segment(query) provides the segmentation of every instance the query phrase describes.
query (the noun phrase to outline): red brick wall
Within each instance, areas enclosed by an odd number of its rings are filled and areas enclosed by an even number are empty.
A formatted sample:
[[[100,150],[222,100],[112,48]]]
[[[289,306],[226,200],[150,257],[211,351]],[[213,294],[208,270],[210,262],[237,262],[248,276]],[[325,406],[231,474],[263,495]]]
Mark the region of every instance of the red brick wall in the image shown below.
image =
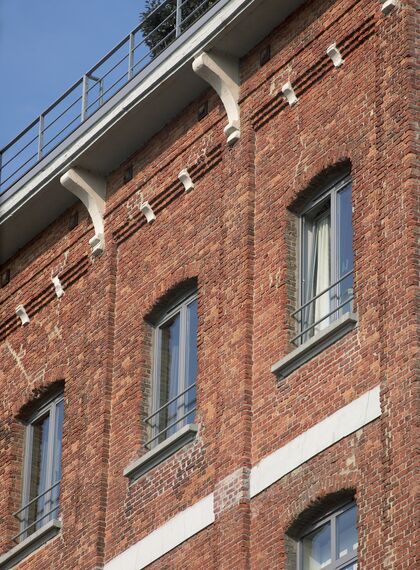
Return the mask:
[[[74,230],[66,231],[70,210],[10,261],[13,281],[1,290],[0,377],[0,553],[8,551],[15,526],[10,513],[19,508],[23,441],[19,411],[54,381],[65,381],[65,412],[61,504],[63,532],[18,566],[29,570],[98,568],[185,508],[214,491],[216,498],[216,523],[151,565],[155,569],[184,568],[285,568],[284,534],[299,514],[316,499],[343,489],[354,489],[359,509],[359,568],[373,570],[414,568],[416,564],[411,536],[414,518],[414,443],[416,327],[415,308],[416,267],[415,262],[414,52],[413,3],[406,0],[397,12],[383,18],[377,0],[315,0],[299,10],[241,61],[241,140],[232,148],[227,148],[223,132],[227,117],[215,94],[209,91],[109,177],[106,219],[106,252],[98,259],[89,258],[90,224],[82,205],[76,207],[82,220]],[[356,329],[280,383],[269,368],[290,350],[290,313],[295,285],[291,207],[319,176],[341,161],[351,161],[353,183]],[[168,291],[193,278],[197,279],[199,320],[197,396],[199,433],[196,440],[131,485],[122,474],[125,467],[141,454],[151,370],[150,328],[145,319]],[[381,387],[382,417],[320,454],[250,501],[247,492],[250,467],[258,461],[379,383]],[[288,79],[294,84],[300,101],[292,109],[285,104],[280,89]],[[324,51],[335,40],[346,61],[336,70]],[[158,219],[148,226],[139,210],[141,195],[152,204]],[[176,176],[186,166],[192,174],[195,189],[186,195]],[[22,302],[27,308],[32,322],[21,328],[13,311]],[[66,293],[56,300],[50,279],[59,273]],[[197,124],[197,108],[204,98],[209,100],[209,115]],[[270,42],[272,58],[260,69],[259,50]],[[135,177],[124,186],[123,171],[132,163]]]

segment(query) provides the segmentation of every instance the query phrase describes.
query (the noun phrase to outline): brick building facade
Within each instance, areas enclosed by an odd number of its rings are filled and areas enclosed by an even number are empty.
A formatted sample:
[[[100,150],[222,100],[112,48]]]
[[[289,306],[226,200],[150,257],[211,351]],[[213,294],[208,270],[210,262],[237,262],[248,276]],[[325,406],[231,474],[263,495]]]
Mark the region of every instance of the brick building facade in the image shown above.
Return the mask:
[[[381,3],[377,0],[314,0],[290,3],[291,10],[242,53],[196,65],[202,89],[120,164],[105,174],[96,172],[82,156],[50,172],[65,187],[88,189],[80,200],[61,210],[51,222],[3,260],[0,335],[0,567],[36,570],[243,569],[416,569],[418,562],[415,522],[415,391],[417,338],[416,293],[418,273],[415,243],[416,193],[415,1]],[[252,28],[266,4],[248,2],[240,24]],[[94,224],[103,223],[104,238],[95,252],[89,244]],[[214,74],[214,61],[225,93],[218,93],[201,78]],[[111,128],[102,134],[124,153],[124,141]],[[329,247],[321,243],[328,219]],[[206,54],[226,53],[215,43]],[[101,207],[101,184],[106,184],[106,199]],[[352,199],[345,209],[343,188]],[[357,524],[353,529],[350,516],[357,510]],[[166,93],[177,77],[169,74]],[[27,184],[39,184],[31,171]],[[21,509],[21,525],[13,514]],[[27,505],[34,496],[34,514]],[[30,210],[30,200],[18,208]]]

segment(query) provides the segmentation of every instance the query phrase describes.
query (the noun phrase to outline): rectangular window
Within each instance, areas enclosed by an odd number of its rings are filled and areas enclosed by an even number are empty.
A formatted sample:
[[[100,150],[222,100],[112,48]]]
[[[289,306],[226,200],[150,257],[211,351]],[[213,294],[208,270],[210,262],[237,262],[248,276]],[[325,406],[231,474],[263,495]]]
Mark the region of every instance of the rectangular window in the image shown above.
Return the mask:
[[[198,323],[196,294],[184,299],[169,309],[154,329],[153,397],[152,401],[153,413],[145,419],[151,429],[152,435],[145,445],[149,448],[153,447],[175,433],[185,425],[194,422],[196,402],[196,391],[195,387],[197,364],[197,329]]]
[[[320,332],[342,315],[352,311],[353,289],[352,207],[351,196],[351,178],[346,177],[327,189],[306,207],[300,218],[300,306],[293,314],[299,325],[299,334],[294,337],[293,342],[299,345]]]
[[[20,532],[14,539],[19,542],[26,538],[46,524],[50,520],[58,518],[61,474],[62,435],[64,412],[64,397],[62,393],[42,405],[32,417],[26,427],[23,481],[22,507],[15,514],[20,523]]]

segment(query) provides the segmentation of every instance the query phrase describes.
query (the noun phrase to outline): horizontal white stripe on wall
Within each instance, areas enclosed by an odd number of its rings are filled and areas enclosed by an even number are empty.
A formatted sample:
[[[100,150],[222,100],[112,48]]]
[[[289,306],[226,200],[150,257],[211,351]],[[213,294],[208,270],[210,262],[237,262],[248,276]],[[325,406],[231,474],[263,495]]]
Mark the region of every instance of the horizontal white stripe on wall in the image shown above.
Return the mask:
[[[337,411],[262,460],[252,468],[250,480],[250,497],[252,498],[307,461],[343,438],[356,431],[380,416],[379,385]],[[175,516],[166,523],[113,559],[105,565],[104,570],[141,570],[214,522],[214,497],[212,493]]]
[[[380,406],[379,385],[323,420],[262,460],[252,468],[250,480],[250,494],[251,498],[255,496],[286,475],[313,457],[348,435],[356,431],[380,416]]]
[[[214,505],[213,494],[210,494],[192,506],[179,513],[166,523],[110,561],[104,566],[104,570],[138,570],[142,569],[214,522]]]

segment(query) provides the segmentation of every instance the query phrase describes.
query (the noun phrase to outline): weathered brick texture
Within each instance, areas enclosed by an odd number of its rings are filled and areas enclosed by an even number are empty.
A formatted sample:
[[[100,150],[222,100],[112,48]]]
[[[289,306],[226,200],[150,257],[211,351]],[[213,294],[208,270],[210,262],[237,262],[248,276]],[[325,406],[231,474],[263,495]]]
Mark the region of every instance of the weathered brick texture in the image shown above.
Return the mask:
[[[415,0],[402,0],[397,11],[384,18],[378,0],[311,0],[241,59],[241,139],[229,149],[222,131],[227,119],[215,93],[208,91],[109,176],[106,213],[106,251],[100,258],[91,258],[87,243],[93,229],[81,204],[69,210],[5,265],[11,269],[12,281],[0,291],[0,554],[8,550],[17,527],[11,513],[20,507],[23,446],[22,410],[35,405],[53,382],[64,382],[65,404],[61,499],[62,532],[17,566],[22,570],[95,570],[183,510],[214,491],[215,523],[149,566],[154,569],[291,569],[285,535],[299,515],[318,499],[345,489],[355,494],[358,512],[360,570],[411,569],[419,566],[415,527],[415,475],[417,338],[416,291],[419,274],[415,234],[418,217],[416,124]],[[269,368],[290,350],[291,312],[296,306],[296,204],[319,188],[326,175],[341,166],[351,165],[355,267],[355,307],[359,323],[354,330],[279,383]],[[144,452],[145,428],[143,421],[149,409],[152,360],[150,315],[175,290],[196,279],[198,294],[197,438],[131,485],[122,471]],[[249,471],[257,462],[378,384],[381,388],[381,417],[308,461],[257,496],[249,499]],[[344,56],[345,64],[335,69],[325,51],[334,40]],[[290,108],[281,94],[281,86],[290,79],[300,100]],[[187,195],[176,175],[187,167],[196,187]],[[157,215],[156,223],[147,225],[139,207],[147,199]],[[24,303],[31,320],[27,327],[20,326],[14,307]],[[57,299],[50,279],[59,274],[65,295]],[[270,43],[271,59],[260,68],[259,51]],[[197,123],[197,109],[207,99],[209,114]],[[79,225],[68,232],[68,220],[76,209],[79,213]],[[133,165],[133,179],[124,185],[123,174],[128,165]]]

